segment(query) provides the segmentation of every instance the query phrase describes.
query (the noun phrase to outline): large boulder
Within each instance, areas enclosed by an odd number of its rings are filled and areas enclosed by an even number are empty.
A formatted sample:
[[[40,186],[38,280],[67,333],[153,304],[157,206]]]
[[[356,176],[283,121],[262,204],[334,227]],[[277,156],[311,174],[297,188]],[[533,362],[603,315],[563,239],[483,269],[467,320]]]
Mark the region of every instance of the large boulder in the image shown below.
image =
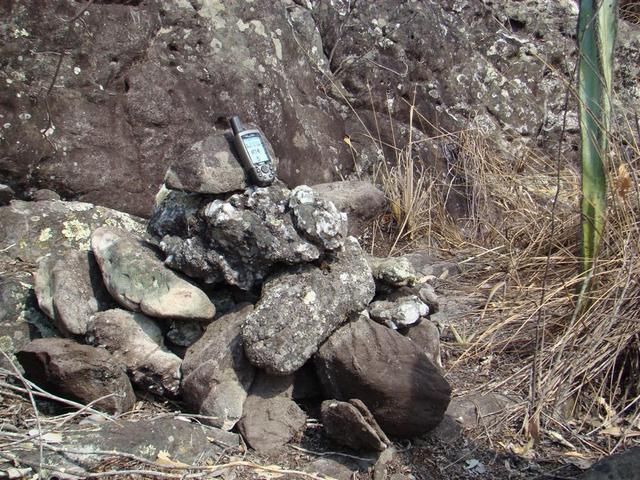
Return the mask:
[[[318,373],[327,397],[339,400],[360,399],[369,409],[386,434],[405,438],[421,435],[436,427],[443,417],[450,400],[451,388],[438,369],[417,345],[407,338],[392,330],[376,323],[364,316],[360,316],[357,320],[348,323],[333,333],[320,348],[314,359]]]
[[[102,272],[106,287],[117,302],[130,310],[139,311],[155,317],[191,320],[211,320],[215,314],[215,308],[204,292],[167,268],[157,257],[153,250],[122,230],[104,227],[96,230],[92,236],[92,248]]]
[[[243,326],[243,337],[246,355],[253,364],[273,374],[285,375],[295,372],[317,351],[319,345],[340,325],[346,320],[348,314],[360,311],[372,300],[375,288],[371,273],[358,242],[352,236],[345,241],[344,250],[329,255],[322,267],[309,264],[289,269],[267,280],[263,286],[261,298]]]
[[[35,291],[41,310],[46,313],[60,331],[67,336],[85,336],[88,320],[94,313],[111,307],[113,302],[102,282],[102,277],[92,252],[84,251],[70,250],[58,257],[46,257],[40,262],[38,271],[35,278]]]
[[[0,243],[1,255],[13,259],[18,259],[23,262],[36,263],[40,257],[51,254],[59,255],[70,249],[87,250],[91,249],[91,233],[103,225],[123,229],[136,236],[144,235],[147,225],[142,219],[111,209],[86,203],[76,202],[51,201],[29,202],[15,200],[8,206],[0,208]]]
[[[92,407],[114,414],[126,412],[134,406],[135,396],[130,382],[125,372],[124,366],[103,349],[80,344],[68,339],[52,338],[44,338],[33,341],[17,352],[17,357],[25,372],[25,376],[41,387],[67,398],[86,404],[101,399],[93,404]]]
[[[250,394],[245,401],[243,415],[238,425],[239,430],[248,444],[254,449],[261,452],[273,450],[286,444],[297,434],[303,430],[306,422],[306,414],[291,398],[293,387],[293,376],[284,376],[276,377],[260,372],[257,376],[251,388]]]
[[[180,389],[180,371],[181,359],[165,348],[161,329],[153,320],[139,313],[134,313],[119,309],[111,309],[94,315],[88,323],[86,338],[90,344],[106,348],[117,361],[125,365],[132,382],[136,386],[158,395],[176,396]]]
[[[160,246],[167,256],[166,264],[191,276],[209,283],[224,282],[247,290],[264,280],[275,265],[309,262],[318,259],[328,250],[335,250],[343,244],[346,231],[346,217],[337,211],[334,205],[321,199],[309,187],[301,186],[291,191],[279,181],[266,188],[249,188],[244,193],[234,194],[226,200],[216,199],[210,195],[191,195],[174,192],[169,193],[156,210],[150,222],[149,231],[162,239]]]
[[[203,336],[187,350],[182,366],[182,392],[184,401],[191,409],[208,418],[206,422],[229,431],[242,416],[244,403],[255,374],[255,369],[245,357],[241,334],[241,327],[247,316],[253,309],[252,305],[247,305],[216,320],[208,326]]]
[[[278,175],[289,184],[331,181],[353,161],[343,140],[344,128],[334,103],[322,93],[321,74],[312,67],[291,31],[285,2],[245,3],[215,1],[199,2],[95,2],[86,9],[80,19],[70,22],[84,7],[72,0],[39,4],[21,1],[0,4],[0,17],[11,25],[0,33],[0,56],[6,60],[7,83],[3,80],[0,102],[6,106],[1,128],[5,152],[0,158],[0,170],[18,193],[33,185],[46,183],[67,198],[89,201],[145,216],[151,212],[154,196],[169,164],[185,150],[215,130],[224,131],[227,118],[235,114],[262,127],[282,162]],[[62,57],[44,52],[65,52]]]

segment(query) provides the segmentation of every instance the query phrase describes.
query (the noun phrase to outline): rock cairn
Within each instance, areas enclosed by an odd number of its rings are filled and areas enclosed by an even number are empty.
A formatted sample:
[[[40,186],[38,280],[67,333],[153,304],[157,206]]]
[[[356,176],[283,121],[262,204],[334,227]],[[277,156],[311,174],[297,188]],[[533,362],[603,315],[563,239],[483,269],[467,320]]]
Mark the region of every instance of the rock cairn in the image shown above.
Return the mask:
[[[332,194],[357,222],[373,214],[371,205],[385,205],[382,193],[362,182],[341,182],[315,190],[305,185],[290,189],[278,181],[266,188],[246,186],[242,170],[232,166],[232,146],[223,137],[206,139],[198,144],[215,145],[217,150],[190,149],[186,155],[198,154],[198,167],[179,161],[169,169],[167,184],[175,189],[163,189],[145,235],[106,225],[92,231],[89,250],[55,252],[40,260],[35,288],[39,306],[64,338],[37,339],[16,354],[29,378],[70,398],[88,403],[104,396],[95,406],[111,413],[123,413],[133,406],[133,388],[178,400],[215,428],[239,431],[251,447],[264,451],[283,445],[305,428],[306,414],[296,402],[314,390],[329,437],[354,449],[382,450],[391,444],[389,438],[418,436],[438,426],[449,403],[451,389],[439,370],[438,331],[427,317],[438,309],[437,296],[407,259],[380,259],[365,255],[356,238],[348,235],[347,214],[339,211],[331,200]],[[303,388],[310,383],[310,371],[319,381],[318,388]]]

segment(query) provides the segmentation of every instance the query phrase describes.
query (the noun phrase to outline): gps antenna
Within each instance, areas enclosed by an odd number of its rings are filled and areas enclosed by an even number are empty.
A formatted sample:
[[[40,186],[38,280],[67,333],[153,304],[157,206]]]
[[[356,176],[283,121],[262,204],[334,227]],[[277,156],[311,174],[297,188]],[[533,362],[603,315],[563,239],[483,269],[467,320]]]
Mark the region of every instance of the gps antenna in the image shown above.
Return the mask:
[[[235,135],[244,130],[242,123],[239,117],[237,116],[232,116],[229,122],[234,135]]]

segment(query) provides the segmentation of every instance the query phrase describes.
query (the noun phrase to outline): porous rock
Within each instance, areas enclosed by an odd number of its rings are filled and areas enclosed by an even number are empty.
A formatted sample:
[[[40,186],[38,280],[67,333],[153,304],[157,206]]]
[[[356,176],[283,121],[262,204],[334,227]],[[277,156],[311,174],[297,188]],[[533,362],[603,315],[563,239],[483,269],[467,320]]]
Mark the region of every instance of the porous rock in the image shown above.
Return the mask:
[[[103,349],[80,344],[68,339],[52,338],[35,339],[15,354],[25,371],[25,376],[41,387],[67,398],[86,404],[109,395],[113,395],[93,403],[92,407],[113,414],[126,412],[132,408],[135,402],[135,396],[130,382],[125,372],[124,366]]]
[[[318,194],[322,198],[333,203],[339,211],[347,213],[349,224],[349,234],[356,236],[360,235],[367,222],[375,218],[386,211],[388,204],[387,200],[383,192],[370,182],[358,180],[347,180],[313,185],[313,188]]]
[[[210,418],[206,422],[229,431],[242,416],[243,406],[255,374],[255,369],[245,357],[242,341],[241,326],[254,307],[246,305],[233,312],[227,314],[210,324],[201,338],[187,350],[182,366],[182,388],[184,400],[191,409]]]
[[[363,402],[357,399],[352,399],[348,402],[333,400],[325,400],[321,406],[322,421],[325,434],[335,442],[342,445],[358,451],[382,451],[392,444],[377,423]]]
[[[214,318],[215,308],[204,292],[165,267],[152,250],[122,230],[104,227],[96,230],[92,237],[92,248],[101,270],[107,288],[115,300],[128,309],[156,317],[177,319],[208,320]]]
[[[248,316],[243,328],[243,337],[246,355],[252,363],[270,373],[284,375],[295,372],[316,352],[319,345],[341,324],[346,320],[348,314],[362,310],[373,297],[375,288],[371,273],[358,242],[352,236],[345,241],[344,250],[328,256],[324,266],[306,265],[291,268],[271,278],[264,284],[261,297],[254,311]]]
[[[70,250],[58,257],[52,256],[46,257],[40,261],[38,270],[35,276],[35,291],[41,310],[45,312],[60,331],[67,336],[84,336],[89,318],[96,312],[109,308],[113,304],[112,300],[104,286],[99,268],[92,253],[87,251]]]
[[[393,287],[398,287],[415,284],[418,280],[417,273],[409,261],[402,257],[396,257],[382,258],[371,256],[367,256],[367,260],[369,264],[376,281],[385,285]]]
[[[360,316],[333,333],[321,347],[314,358],[319,377],[327,397],[345,401],[354,398],[361,399],[387,434],[404,438],[421,435],[436,427],[443,417],[450,399],[451,388],[438,369],[417,345],[397,332],[376,323],[364,316]]]
[[[154,321],[140,313],[135,313],[120,309],[112,309],[103,312],[99,312],[91,317],[88,325],[86,338],[90,344],[106,348],[118,362],[124,364],[133,384],[158,395],[176,396],[179,392],[181,359],[166,349],[163,343],[162,331]]]
[[[219,194],[242,190],[248,185],[245,172],[238,160],[239,156],[234,145],[233,135],[230,131],[223,134],[211,134],[189,147],[169,168],[165,176],[165,183],[168,188],[186,192],[210,194]],[[269,142],[263,134],[263,139],[271,157],[274,170],[277,169],[278,160]],[[256,128],[256,126],[247,124],[246,128]]]
[[[371,318],[379,323],[386,325],[394,329],[411,325],[417,322],[423,316],[429,314],[429,307],[416,296],[407,296],[391,301],[382,300],[373,302],[369,305],[368,310]]]
[[[293,387],[293,376],[285,376],[275,377],[259,371],[253,384],[249,395],[244,403],[243,415],[238,425],[239,430],[249,445],[257,451],[270,451],[287,443],[304,428],[306,421],[306,415],[291,398]]]
[[[192,277],[211,283],[222,281],[247,290],[262,281],[276,264],[296,264],[316,260],[326,251],[339,248],[343,243],[346,230],[346,218],[338,212],[332,204],[322,200],[308,187],[299,187],[292,192],[279,182],[265,188],[249,188],[244,193],[232,195],[225,201],[207,196],[169,194],[157,208],[150,223],[150,231],[163,240],[159,245],[167,256],[166,264]]]

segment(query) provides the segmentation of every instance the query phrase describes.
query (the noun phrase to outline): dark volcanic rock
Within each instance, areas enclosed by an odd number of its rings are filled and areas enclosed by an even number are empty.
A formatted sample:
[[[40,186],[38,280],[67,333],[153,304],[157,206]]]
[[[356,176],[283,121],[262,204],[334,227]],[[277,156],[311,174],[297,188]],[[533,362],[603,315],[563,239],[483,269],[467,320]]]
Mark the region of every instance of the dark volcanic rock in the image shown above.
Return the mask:
[[[150,223],[150,231],[162,239],[160,246],[167,256],[166,264],[191,276],[209,283],[223,281],[231,285],[247,289],[262,281],[276,264],[295,264],[316,260],[327,250],[337,249],[342,245],[346,231],[346,218],[338,212],[333,204],[321,200],[310,188],[302,186],[290,191],[279,182],[267,188],[249,188],[244,193],[232,195],[225,201],[208,196],[200,196],[170,193],[157,208]]]
[[[239,162],[239,157],[235,147],[232,133],[228,132],[224,134],[212,134],[197,142],[184,152],[169,168],[165,177],[165,184],[170,189],[188,192],[210,194],[218,194],[242,190],[248,185],[244,169]],[[265,141],[274,165],[277,171],[278,160],[269,142]],[[256,126],[246,125],[247,128],[256,128]]]
[[[361,315],[357,320],[350,322],[334,332],[320,348],[315,358],[316,367],[327,396],[339,400],[359,399],[363,401],[384,431],[392,436],[409,437],[421,435],[436,427],[442,419],[450,399],[451,388],[438,369],[416,344],[396,332],[376,323]]]
[[[67,398],[87,404],[99,398],[112,394],[114,395],[94,403],[92,407],[113,414],[126,412],[132,408],[135,402],[135,396],[129,380],[122,365],[104,349],[83,345],[67,339],[48,338],[34,340],[15,354],[25,371],[25,376],[41,387]]]
[[[241,334],[241,327],[253,307],[249,305],[216,320],[208,326],[203,336],[187,350],[182,366],[182,386],[183,398],[189,407],[202,415],[214,417],[206,422],[230,431],[242,415],[244,403],[255,374],[255,369],[245,357]]]
[[[415,344],[419,346],[433,363],[439,366],[442,366],[440,351],[440,331],[436,325],[431,321],[423,318],[421,321],[410,326],[406,331],[402,331],[403,335],[411,339]]]
[[[348,402],[342,402],[334,400],[326,400],[321,404],[322,421],[325,434],[335,442],[354,450],[367,451],[382,451],[392,444],[381,429],[365,405],[359,400],[353,399]]]
[[[578,477],[579,480],[640,480],[640,447],[634,447],[624,452],[606,457],[599,461],[588,470]]]
[[[35,279],[35,290],[40,307],[52,320],[58,329],[67,336],[84,336],[89,318],[95,313],[113,306],[113,302],[102,282],[102,277],[98,266],[92,253],[85,251],[69,250],[58,258],[54,257],[47,257],[41,261]]]
[[[260,372],[252,385],[250,394],[244,404],[244,409],[242,418],[238,424],[239,430],[249,445],[257,451],[270,451],[287,443],[304,428],[306,421],[306,415],[291,398],[293,387],[293,376],[274,377]]]
[[[96,230],[92,236],[92,248],[101,270],[107,288],[116,301],[130,310],[139,311],[151,316],[164,318],[198,320],[211,320],[215,314],[215,308],[205,293],[170,270],[156,257],[155,252],[122,230],[104,227]]]
[[[134,313],[119,309],[114,309],[97,313],[90,319],[87,330],[87,341],[94,345],[104,347],[112,354],[117,361],[125,365],[128,373],[134,385],[158,395],[176,396],[179,392],[181,359],[166,349],[163,343],[162,332],[153,320],[139,313]]]
[[[316,352],[319,345],[341,324],[345,321],[349,313],[361,311],[373,297],[375,288],[372,276],[359,245],[352,236],[345,241],[344,251],[336,252],[328,257],[324,266],[306,265],[287,270],[265,282],[260,300],[255,309],[248,317],[242,329],[246,355],[253,364],[271,373],[283,375],[295,372]]]
[[[305,54],[291,34],[284,4],[209,2],[94,2],[75,23],[69,21],[85,7],[72,0],[39,4],[1,2],[0,15],[10,26],[0,32],[0,55],[5,61],[6,78],[0,97],[6,111],[2,120],[5,152],[0,158],[0,171],[19,191],[33,185],[47,184],[67,198],[89,201],[141,215],[150,214],[154,196],[169,165],[187,148],[218,128],[227,129],[226,118],[235,114],[262,127],[282,160],[279,176],[290,184],[332,181],[343,166],[353,163],[343,140],[343,123],[333,103],[322,94],[320,76],[307,62]],[[57,71],[59,56],[40,52],[66,52]],[[46,93],[55,77],[55,88]]]
[[[12,199],[14,198],[15,192],[7,185],[0,183],[0,206],[4,206],[9,204]]]

